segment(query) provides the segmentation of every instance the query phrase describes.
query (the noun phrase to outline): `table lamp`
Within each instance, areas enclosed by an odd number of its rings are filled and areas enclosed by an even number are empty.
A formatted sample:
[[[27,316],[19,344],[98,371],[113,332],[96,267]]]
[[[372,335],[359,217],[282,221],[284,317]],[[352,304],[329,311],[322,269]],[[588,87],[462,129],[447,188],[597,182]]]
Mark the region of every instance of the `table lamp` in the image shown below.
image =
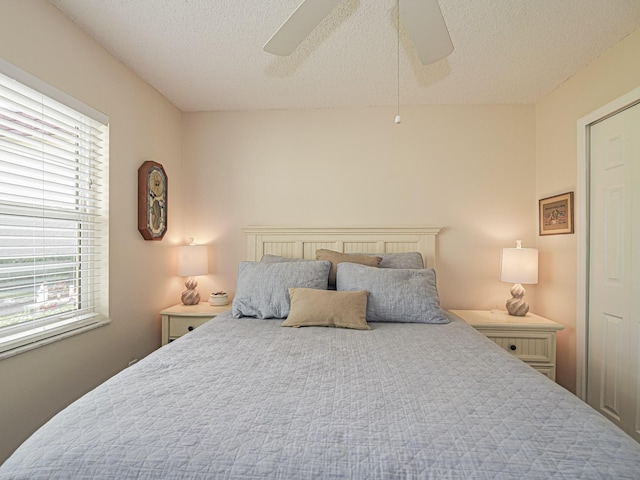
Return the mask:
[[[522,284],[538,284],[538,250],[531,248],[522,248],[522,240],[516,240],[517,248],[503,248],[501,260],[501,272],[500,279],[504,282],[515,283],[511,289],[512,298],[506,301],[506,307],[509,314],[515,316],[525,316],[529,310],[529,304],[524,300],[525,290]]]
[[[178,247],[178,275],[188,277],[185,283],[186,290],[182,293],[181,300],[184,305],[197,305],[200,301],[200,295],[195,289],[197,286],[197,281],[194,277],[200,275],[206,275],[208,272],[208,260],[207,247],[203,245],[197,245],[193,242],[193,238],[190,238],[190,245]]]

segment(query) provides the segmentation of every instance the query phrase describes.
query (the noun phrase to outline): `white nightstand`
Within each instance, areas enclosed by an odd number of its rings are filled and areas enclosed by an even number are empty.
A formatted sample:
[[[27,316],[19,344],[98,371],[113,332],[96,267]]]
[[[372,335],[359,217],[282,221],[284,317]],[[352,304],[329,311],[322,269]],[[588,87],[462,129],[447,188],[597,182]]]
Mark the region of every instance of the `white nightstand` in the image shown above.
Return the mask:
[[[204,302],[196,305],[188,305],[178,304],[163,310],[160,313],[162,317],[162,346],[196,328],[216,316],[231,308],[231,305],[219,306],[212,306]]]
[[[564,329],[563,325],[537,315],[530,313],[523,317],[511,316],[505,311],[457,310],[451,310],[451,312],[464,320],[504,349],[555,381],[556,371],[556,332]]]

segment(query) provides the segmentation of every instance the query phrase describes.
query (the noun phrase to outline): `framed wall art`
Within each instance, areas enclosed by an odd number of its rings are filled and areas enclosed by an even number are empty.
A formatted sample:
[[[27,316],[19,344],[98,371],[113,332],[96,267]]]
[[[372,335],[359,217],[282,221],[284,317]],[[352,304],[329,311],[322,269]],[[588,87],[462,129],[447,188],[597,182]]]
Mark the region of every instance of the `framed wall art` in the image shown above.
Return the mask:
[[[145,161],[138,170],[138,229],[145,240],[161,240],[164,236],[167,230],[167,193],[168,179],[165,170],[161,164],[151,161]]]
[[[541,199],[539,201],[539,235],[570,234],[574,233],[574,196],[573,192],[568,192],[563,194]]]

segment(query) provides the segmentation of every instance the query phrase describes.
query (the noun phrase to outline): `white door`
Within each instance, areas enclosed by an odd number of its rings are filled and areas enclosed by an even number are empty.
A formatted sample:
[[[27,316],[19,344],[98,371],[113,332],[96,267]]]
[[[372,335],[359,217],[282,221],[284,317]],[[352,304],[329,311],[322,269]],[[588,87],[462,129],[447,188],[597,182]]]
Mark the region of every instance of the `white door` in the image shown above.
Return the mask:
[[[637,378],[640,373],[640,257],[640,105],[635,105],[591,126],[590,133],[590,238],[587,402],[640,442],[640,383]]]

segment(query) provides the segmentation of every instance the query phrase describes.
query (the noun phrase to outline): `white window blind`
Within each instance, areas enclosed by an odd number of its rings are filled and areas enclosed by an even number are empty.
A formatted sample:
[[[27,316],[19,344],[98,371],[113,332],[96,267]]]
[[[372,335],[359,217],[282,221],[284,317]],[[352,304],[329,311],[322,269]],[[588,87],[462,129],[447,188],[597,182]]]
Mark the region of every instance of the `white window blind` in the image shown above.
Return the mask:
[[[108,169],[108,128],[104,118],[97,119],[41,93],[15,78],[34,80],[23,72],[13,75],[0,75],[0,354],[15,352],[102,324],[106,321],[108,300],[108,226],[106,212]],[[74,108],[82,104],[74,100]],[[61,93],[49,87],[54,94]]]

